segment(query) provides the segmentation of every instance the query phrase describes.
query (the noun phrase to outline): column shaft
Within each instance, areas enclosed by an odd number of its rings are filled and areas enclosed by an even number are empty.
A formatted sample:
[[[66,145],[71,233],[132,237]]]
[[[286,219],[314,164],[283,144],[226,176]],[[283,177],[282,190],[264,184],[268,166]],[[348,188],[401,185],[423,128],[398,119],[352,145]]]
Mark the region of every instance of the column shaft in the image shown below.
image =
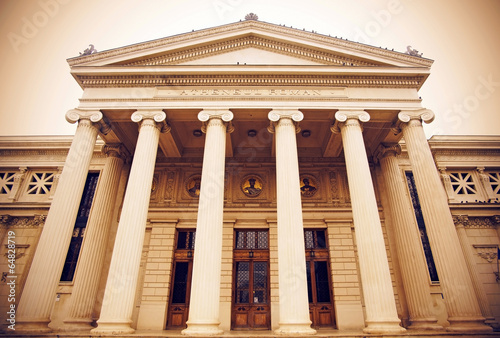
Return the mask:
[[[135,330],[130,326],[136,292],[148,210],[160,132],[157,122],[163,122],[166,114],[162,112],[137,112],[132,114],[132,120],[137,123],[142,120],[123,204],[112,256],[99,320],[97,328],[91,331],[95,334],[120,334],[131,333]]]
[[[368,333],[379,333],[402,332],[406,330],[399,325],[400,321],[397,314],[394,295],[381,224],[370,171],[359,120],[368,121],[370,116],[364,112],[342,112],[338,111],[335,118],[342,122],[340,126],[348,178],[348,182],[351,199],[353,217],[356,234],[356,241],[358,252],[361,278],[366,310],[366,327],[364,331]]]
[[[443,187],[422,127],[420,117],[408,116],[405,111],[398,114],[403,122],[402,127],[409,157],[413,172],[428,235],[445,299],[450,325],[447,329],[453,331],[473,330],[478,331],[491,331],[491,327],[484,325],[484,321],[475,296],[473,287],[448,205],[448,199]]]
[[[50,321],[50,316],[55,298],[56,289],[59,281],[70,242],[76,218],[97,136],[98,130],[91,120],[98,121],[103,115],[99,112],[94,112],[97,117],[87,116],[80,120],[61,175],[58,187],[48,214],[33,260],[19,304],[17,329],[21,331],[50,331],[47,325]]]
[[[114,206],[116,199],[116,193],[120,180],[120,176],[124,161],[119,153],[120,151],[119,147],[113,147],[105,146],[104,151],[107,156],[105,165],[100,177],[86,231],[80,255],[78,269],[75,276],[67,319],[64,320],[66,329],[73,330],[89,330],[93,328],[91,324],[93,320],[92,315],[95,303],[104,260],[109,229],[113,213]]]
[[[223,333],[219,326],[221,258],[222,254],[223,220],[224,186],[226,132],[227,128],[225,123],[231,120],[233,116],[230,111],[208,111],[204,110],[197,116],[201,121],[206,122],[206,134],[197,221],[192,277],[191,292],[187,328],[181,332],[185,335],[218,335]]]
[[[304,235],[298,159],[295,122],[299,122],[304,117],[300,111],[283,112],[274,110],[269,115],[271,121],[275,121],[274,125],[276,152],[277,212],[278,242],[278,261],[279,297],[279,327],[275,332],[279,334],[313,334],[317,332],[310,327],[309,304],[307,290]]]
[[[399,145],[393,147],[381,149],[383,153],[379,161],[383,174],[387,192],[396,240],[396,247],[400,263],[401,274],[408,305],[409,314],[411,323],[410,328],[421,329],[443,329],[437,323],[437,319],[432,312],[432,299],[430,293],[428,270],[426,264],[423,254],[419,231],[414,219],[411,203],[407,195],[405,184],[395,155],[400,151]]]

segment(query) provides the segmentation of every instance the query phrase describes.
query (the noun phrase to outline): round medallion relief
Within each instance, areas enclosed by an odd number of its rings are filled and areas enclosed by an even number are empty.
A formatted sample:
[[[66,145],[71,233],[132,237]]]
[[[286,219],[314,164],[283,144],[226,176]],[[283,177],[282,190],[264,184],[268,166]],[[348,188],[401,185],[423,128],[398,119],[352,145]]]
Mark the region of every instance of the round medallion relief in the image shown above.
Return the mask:
[[[189,178],[186,183],[186,191],[191,197],[195,197],[198,198],[200,194],[201,180],[201,176],[199,175],[194,175]]]
[[[247,175],[243,180],[240,186],[244,194],[249,197],[257,197],[262,192],[263,186],[262,179],[259,177],[255,175]]]
[[[301,175],[300,178],[300,187],[301,195],[304,197],[312,197],[317,191],[318,186],[316,178],[310,175]]]

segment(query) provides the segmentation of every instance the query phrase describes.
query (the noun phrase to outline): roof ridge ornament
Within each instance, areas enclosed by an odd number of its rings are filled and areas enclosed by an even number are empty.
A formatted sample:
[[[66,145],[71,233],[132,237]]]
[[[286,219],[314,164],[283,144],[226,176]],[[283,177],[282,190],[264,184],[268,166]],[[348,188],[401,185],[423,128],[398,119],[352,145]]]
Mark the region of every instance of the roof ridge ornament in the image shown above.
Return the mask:
[[[245,16],[245,20],[253,20],[258,21],[258,16],[254,13],[250,13]]]
[[[409,45],[408,47],[407,45],[407,51],[404,53],[409,55],[411,56],[422,57],[423,53],[419,53],[419,51],[415,49],[411,48],[413,47]]]

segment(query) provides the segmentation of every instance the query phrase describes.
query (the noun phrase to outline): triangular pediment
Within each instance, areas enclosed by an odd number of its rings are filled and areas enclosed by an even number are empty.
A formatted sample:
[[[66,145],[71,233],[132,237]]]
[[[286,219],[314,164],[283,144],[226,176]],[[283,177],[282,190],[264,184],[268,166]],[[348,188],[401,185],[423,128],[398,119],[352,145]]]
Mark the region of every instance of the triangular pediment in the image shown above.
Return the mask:
[[[269,65],[312,65],[382,67],[430,67],[432,60],[413,56],[319,34],[253,20],[249,20],[217,27],[183,34],[70,59],[68,61],[71,66],[139,66],[184,65],[232,65],[236,64]]]

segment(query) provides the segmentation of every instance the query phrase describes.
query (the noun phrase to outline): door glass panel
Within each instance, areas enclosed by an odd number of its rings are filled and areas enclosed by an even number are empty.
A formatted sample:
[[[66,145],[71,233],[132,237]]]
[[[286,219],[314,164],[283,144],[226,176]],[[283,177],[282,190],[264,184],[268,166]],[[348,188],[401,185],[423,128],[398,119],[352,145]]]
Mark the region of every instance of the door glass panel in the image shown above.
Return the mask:
[[[306,267],[307,281],[308,295],[308,299],[309,303],[312,303],[313,301],[312,293],[311,274],[311,268],[310,266],[311,262],[306,262]]]
[[[254,262],[253,277],[253,303],[267,303],[267,262]]]
[[[184,304],[186,301],[186,292],[188,276],[188,268],[189,262],[176,262],[175,273],[173,292],[172,299],[172,304]]]
[[[328,277],[327,261],[315,261],[314,264],[315,270],[316,292],[317,302],[330,302],[330,297]]]
[[[236,303],[240,304],[245,303],[249,303],[249,292],[250,270],[249,272],[250,262],[237,262],[236,269],[236,273],[237,279],[236,284]]]

